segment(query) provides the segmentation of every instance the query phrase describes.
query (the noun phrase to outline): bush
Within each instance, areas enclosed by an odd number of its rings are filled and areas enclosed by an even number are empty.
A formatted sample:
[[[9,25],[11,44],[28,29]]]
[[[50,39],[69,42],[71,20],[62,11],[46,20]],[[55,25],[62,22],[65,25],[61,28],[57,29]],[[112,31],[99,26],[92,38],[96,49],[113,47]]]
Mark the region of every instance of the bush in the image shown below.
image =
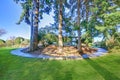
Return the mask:
[[[106,45],[108,49],[114,49],[112,48],[119,49],[120,47],[120,40],[116,39],[113,35],[111,38],[106,40]]]
[[[13,46],[14,44],[12,40],[6,40],[6,46]]]
[[[57,42],[57,36],[53,33],[47,32],[43,30],[44,31],[39,30],[39,42],[44,46],[45,46],[55,43],[53,42]]]
[[[20,45],[22,46],[20,47],[25,47],[29,46],[29,42],[31,42],[27,39],[23,40],[25,41],[22,41]]]
[[[25,39],[21,37],[17,37],[15,40],[15,44],[21,44],[24,40]]]
[[[4,47],[5,45],[5,41],[1,39],[0,40],[0,47]]]

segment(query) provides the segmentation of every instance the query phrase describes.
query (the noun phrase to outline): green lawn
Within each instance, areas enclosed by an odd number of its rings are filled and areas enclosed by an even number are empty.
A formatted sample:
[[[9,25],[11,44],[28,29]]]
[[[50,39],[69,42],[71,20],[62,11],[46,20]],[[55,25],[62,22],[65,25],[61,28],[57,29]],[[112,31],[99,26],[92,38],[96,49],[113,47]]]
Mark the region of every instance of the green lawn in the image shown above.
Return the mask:
[[[100,57],[92,59],[76,60],[65,60],[57,61],[53,60],[51,61],[38,59],[32,58],[27,58],[15,56],[10,54],[10,51],[13,49],[7,48],[1,48],[0,51],[0,80],[120,80],[120,52],[115,53],[111,53],[105,56]]]

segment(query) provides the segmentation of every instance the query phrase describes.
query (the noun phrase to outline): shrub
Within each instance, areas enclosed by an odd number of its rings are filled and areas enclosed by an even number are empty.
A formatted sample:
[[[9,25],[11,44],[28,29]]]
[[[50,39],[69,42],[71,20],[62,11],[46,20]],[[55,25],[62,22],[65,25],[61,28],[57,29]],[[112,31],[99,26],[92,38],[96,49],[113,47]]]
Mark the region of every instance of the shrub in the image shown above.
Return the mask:
[[[21,44],[24,40],[25,39],[21,37],[17,37],[15,40],[15,44]]]
[[[5,45],[5,41],[1,39],[0,40],[0,47],[4,47]]]
[[[6,40],[6,46],[13,46],[14,44],[12,40]]]
[[[22,46],[20,47],[27,47],[28,46],[30,41],[28,39],[24,39],[26,40],[22,41],[20,45]]]

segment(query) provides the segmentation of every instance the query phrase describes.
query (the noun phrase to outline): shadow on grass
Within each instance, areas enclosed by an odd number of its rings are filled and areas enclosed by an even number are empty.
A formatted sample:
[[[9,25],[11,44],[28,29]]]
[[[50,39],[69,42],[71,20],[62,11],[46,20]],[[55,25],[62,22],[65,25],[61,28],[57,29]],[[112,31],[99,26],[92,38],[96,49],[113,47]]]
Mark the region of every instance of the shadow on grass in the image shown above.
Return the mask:
[[[2,65],[0,62],[0,79],[4,77],[4,73],[5,74],[7,69],[9,68],[5,66],[4,66],[3,62]]]
[[[73,71],[71,68],[66,68],[66,65],[62,65],[63,61],[54,61],[54,60],[52,61],[37,59],[24,58],[20,57],[13,56],[10,54],[9,54],[12,49],[0,49],[0,80],[17,80],[19,77],[19,80],[71,80],[73,79],[72,75]]]
[[[99,65],[99,64],[88,58],[89,59],[85,59],[98,73],[106,80],[120,80],[120,78],[119,78],[109,71],[103,67]]]
[[[26,65],[22,68],[23,70],[22,71],[22,75],[21,76],[17,75],[18,76],[14,78],[17,79],[15,78],[20,77],[19,80],[24,80],[22,79],[26,80],[30,80],[28,79],[33,80],[73,80],[72,73],[73,73],[71,69],[72,68],[66,68],[64,64],[63,66],[61,63],[61,61],[56,61],[52,60],[54,61],[42,60],[38,61],[38,60],[35,62],[29,62],[29,64],[24,64]]]
[[[48,76],[49,74],[53,79],[54,80],[73,80],[72,76],[72,72],[73,73],[71,69],[64,68],[66,67],[60,63],[62,62],[58,61],[52,61],[52,63],[50,63],[48,62],[47,66],[49,66],[48,72]]]

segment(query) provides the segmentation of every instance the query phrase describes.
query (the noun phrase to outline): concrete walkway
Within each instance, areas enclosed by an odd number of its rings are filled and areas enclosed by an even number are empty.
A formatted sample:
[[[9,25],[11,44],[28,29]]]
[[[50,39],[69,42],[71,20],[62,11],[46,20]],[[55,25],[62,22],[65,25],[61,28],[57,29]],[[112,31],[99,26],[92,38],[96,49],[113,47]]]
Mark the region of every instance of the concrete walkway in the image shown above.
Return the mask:
[[[70,59],[76,59],[89,58],[101,56],[107,53],[107,50],[106,50],[102,48],[98,48],[97,52],[96,52],[92,54],[87,55],[87,54],[82,55],[82,57],[74,56],[61,57],[57,57],[49,56],[42,54],[38,55],[34,55],[29,53],[24,53],[20,51],[25,48],[18,48],[20,49],[12,50],[11,53],[12,55],[23,56],[21,57],[35,58],[49,59],[53,59],[62,60],[67,58]]]
[[[12,49],[11,54],[24,57],[33,58],[50,58],[50,56],[42,55],[43,54],[39,55],[34,55],[29,53],[25,53],[20,50],[23,50],[25,48],[18,48],[20,49],[13,50]]]
[[[81,56],[84,58],[88,58],[97,57],[107,54],[107,50],[106,50],[102,48],[96,48],[98,49],[97,52],[87,55],[89,54],[85,54]]]

